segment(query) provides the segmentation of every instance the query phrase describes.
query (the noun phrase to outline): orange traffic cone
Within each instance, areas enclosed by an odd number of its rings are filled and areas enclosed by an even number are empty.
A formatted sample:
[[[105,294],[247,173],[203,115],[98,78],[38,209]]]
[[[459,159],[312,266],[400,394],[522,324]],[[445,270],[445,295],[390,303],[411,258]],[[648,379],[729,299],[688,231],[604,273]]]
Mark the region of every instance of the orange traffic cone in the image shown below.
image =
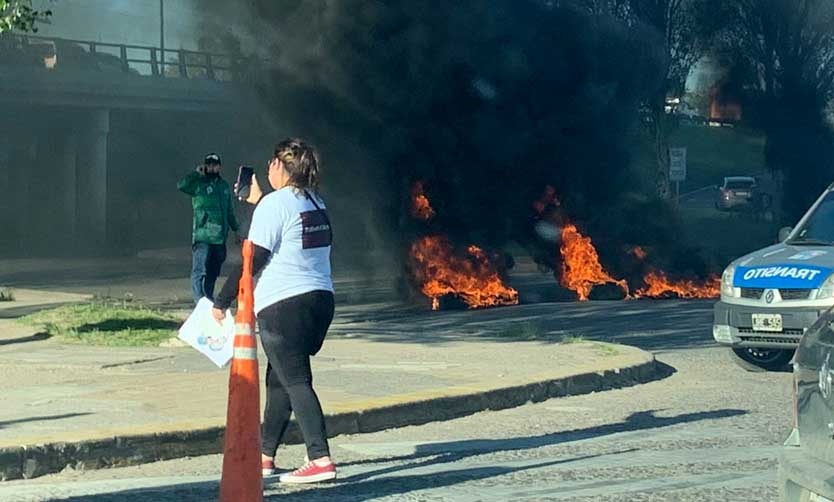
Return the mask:
[[[263,484],[260,449],[261,445],[258,360],[254,328],[253,280],[252,275],[253,244],[247,239],[243,245],[243,271],[240,282],[236,320],[236,334],[234,342],[234,357],[231,366],[223,464],[220,492],[220,502],[261,502],[263,498]]]

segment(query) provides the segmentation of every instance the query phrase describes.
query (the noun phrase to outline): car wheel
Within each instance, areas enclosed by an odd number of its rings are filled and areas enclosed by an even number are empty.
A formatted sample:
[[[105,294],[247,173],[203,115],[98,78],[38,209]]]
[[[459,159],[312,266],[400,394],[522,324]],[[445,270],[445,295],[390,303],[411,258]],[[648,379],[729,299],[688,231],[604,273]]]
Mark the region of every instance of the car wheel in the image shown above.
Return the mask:
[[[744,348],[732,348],[731,351],[733,361],[745,370],[753,372],[778,371],[785,369],[792,358],[795,350],[773,349],[754,347],[746,347]]]

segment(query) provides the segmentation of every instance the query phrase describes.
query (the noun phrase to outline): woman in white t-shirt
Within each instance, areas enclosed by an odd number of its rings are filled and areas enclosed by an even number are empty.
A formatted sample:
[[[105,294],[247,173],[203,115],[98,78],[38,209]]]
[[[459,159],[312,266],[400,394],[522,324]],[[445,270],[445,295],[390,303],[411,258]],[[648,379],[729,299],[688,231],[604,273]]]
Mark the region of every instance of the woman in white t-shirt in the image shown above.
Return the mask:
[[[266,476],[275,474],[274,456],[293,411],[300,426],[307,448],[307,463],[296,471],[282,475],[280,481],[286,483],[311,483],[336,479],[336,466],[331,460],[321,405],[312,386],[310,358],[320,350],[334,314],[334,300],[330,260],[332,237],[330,222],[324,203],[318,194],[320,176],[318,156],[312,147],[297,139],[288,139],[278,144],[268,165],[268,181],[275,191],[261,198],[257,181],[253,179],[252,196],[247,200],[257,204],[249,231],[249,238],[254,244],[253,274],[256,278],[254,301],[262,344],[268,359],[266,382],[267,396],[262,434],[262,469]],[[214,305],[214,317],[220,320],[236,296],[241,271],[236,269],[226,282]]]

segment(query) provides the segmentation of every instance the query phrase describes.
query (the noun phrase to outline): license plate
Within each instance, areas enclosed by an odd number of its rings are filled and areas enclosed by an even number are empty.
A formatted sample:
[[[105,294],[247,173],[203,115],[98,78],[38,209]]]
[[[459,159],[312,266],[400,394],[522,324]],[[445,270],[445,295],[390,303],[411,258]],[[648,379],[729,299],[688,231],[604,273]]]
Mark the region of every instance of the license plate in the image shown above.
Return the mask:
[[[740,196],[748,196],[751,194],[748,192],[735,192],[735,195]]]
[[[783,329],[783,322],[781,314],[752,314],[752,327],[754,331],[771,332],[781,332]]]
[[[826,497],[824,497],[815,493],[811,493],[809,498],[809,502],[834,502],[830,499]]]

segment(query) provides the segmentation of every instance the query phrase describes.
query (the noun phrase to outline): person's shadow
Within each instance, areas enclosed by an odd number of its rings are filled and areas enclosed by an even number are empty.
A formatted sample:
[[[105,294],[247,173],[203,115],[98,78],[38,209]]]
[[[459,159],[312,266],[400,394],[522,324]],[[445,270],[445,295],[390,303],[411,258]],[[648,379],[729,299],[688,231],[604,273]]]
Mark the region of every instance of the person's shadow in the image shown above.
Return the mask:
[[[654,410],[634,413],[621,422],[593,427],[527,437],[489,440],[467,440],[419,445],[414,454],[396,457],[378,458],[343,464],[341,466],[371,465],[395,462],[405,463],[364,472],[340,480],[340,484],[316,489],[316,494],[330,500],[357,502],[433,488],[438,488],[584,460],[600,455],[589,455],[563,458],[522,466],[494,466],[454,469],[454,463],[468,458],[492,453],[528,450],[606,436],[620,433],[654,429],[675,425],[745,415],[747,411],[736,409],[725,409],[683,414],[670,417],[657,417]],[[448,464],[449,470],[439,470],[430,474],[421,473],[390,476],[394,473]],[[304,491],[271,496],[265,500],[283,501],[304,500]],[[627,454],[638,449],[630,448],[606,454]]]
[[[574,430],[517,438],[456,441],[418,445],[413,454],[393,457],[376,458],[340,464],[341,467],[371,466],[395,463],[399,464],[369,470],[340,479],[337,484],[323,485],[268,496],[264,500],[279,501],[303,501],[315,494],[316,498],[354,502],[372,500],[382,497],[400,495],[427,489],[445,487],[492,478],[499,476],[586,460],[600,455],[581,455],[519,466],[503,465],[455,468],[455,463],[468,458],[499,452],[521,451],[603,437],[615,434],[656,429],[670,426],[744,415],[747,411],[736,409],[724,409],[662,417],[656,416],[656,410],[634,413],[621,422]],[[216,496],[217,482],[178,485],[156,490],[164,500],[206,500]],[[152,500],[149,495],[155,491],[147,489],[63,499],[69,501],[87,501],[91,502],[118,501],[136,502]],[[638,449],[626,448],[605,454],[627,454]],[[267,480],[266,485],[268,491],[281,490]],[[447,470],[433,468],[430,475],[424,469],[447,465]],[[418,472],[411,474],[404,473],[413,470]]]

